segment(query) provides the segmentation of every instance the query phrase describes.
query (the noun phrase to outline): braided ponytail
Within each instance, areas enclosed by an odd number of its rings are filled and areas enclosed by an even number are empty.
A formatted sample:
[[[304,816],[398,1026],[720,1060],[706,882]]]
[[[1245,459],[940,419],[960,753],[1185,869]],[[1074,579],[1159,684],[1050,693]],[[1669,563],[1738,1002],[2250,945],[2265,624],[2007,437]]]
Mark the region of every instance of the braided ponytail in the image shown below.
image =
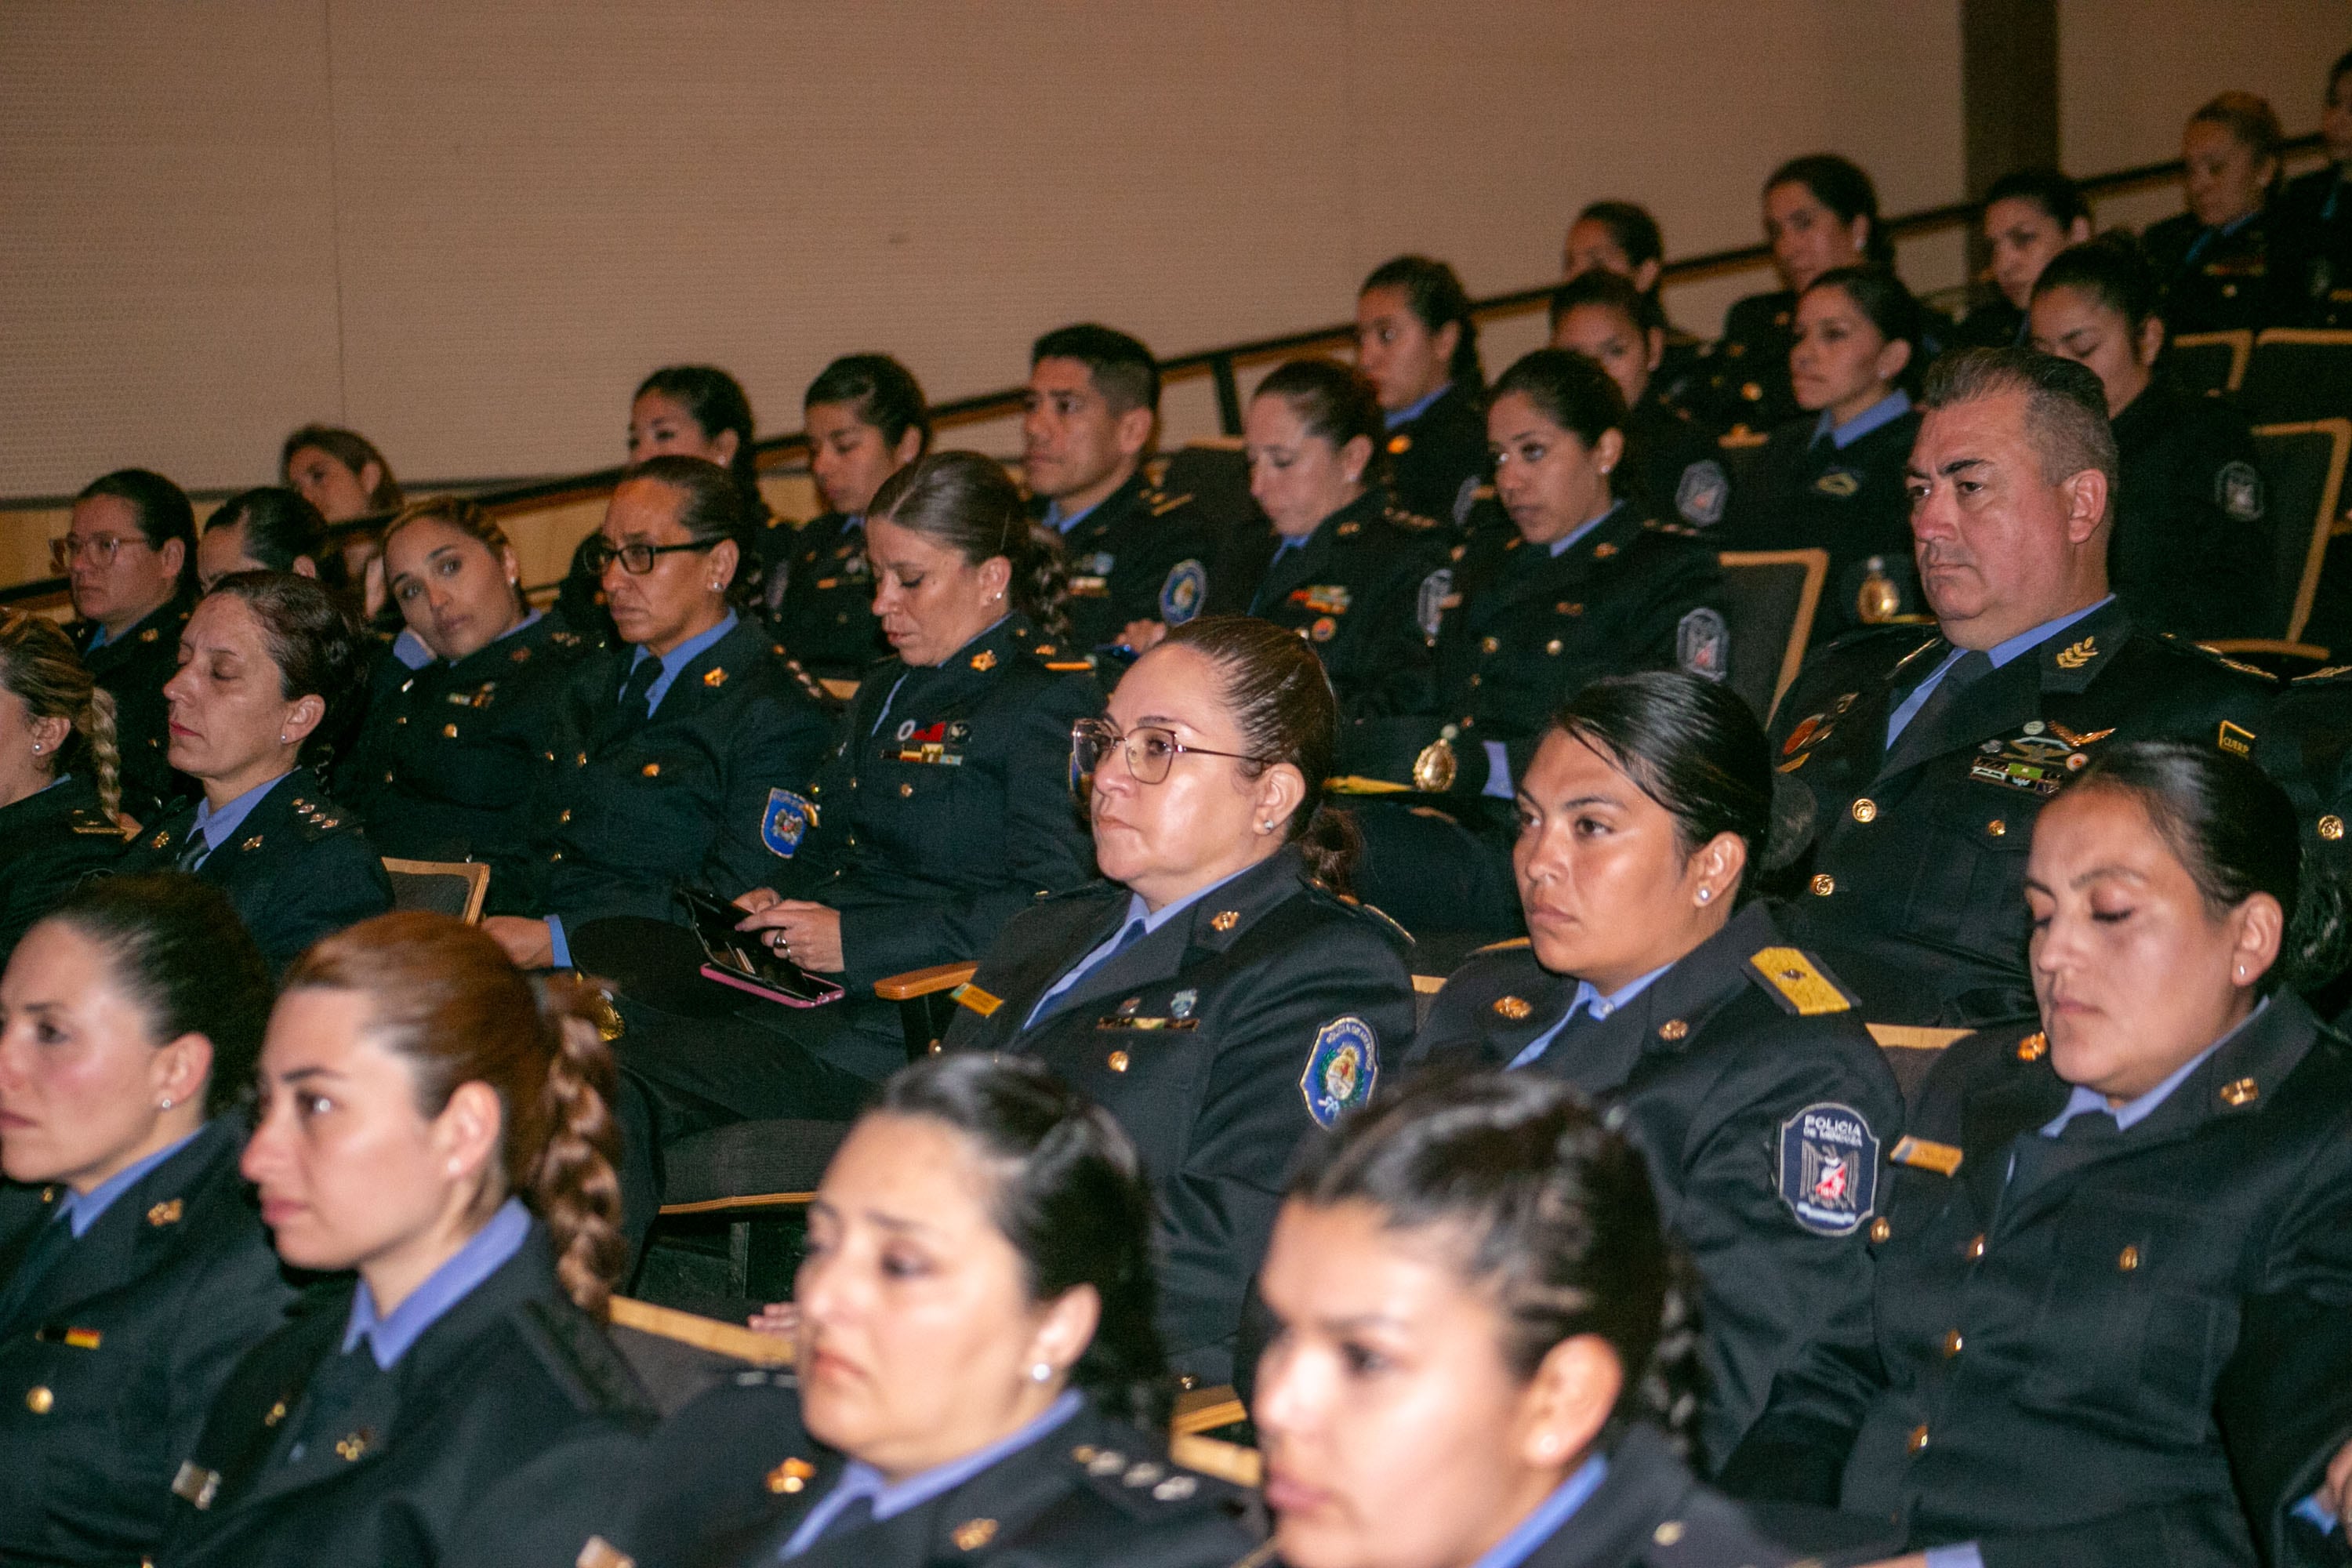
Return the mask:
[[[70,772],[88,765],[94,771],[101,802],[110,817],[119,814],[121,764],[116,737],[114,697],[97,684],[61,628],[48,619],[15,611],[0,612],[0,685],[23,701],[28,719],[60,718],[71,724],[73,733],[55,759],[55,771]]]
[[[121,818],[121,762],[117,735],[117,710],[113,693],[93,683],[89,697],[76,718],[75,726],[90,756],[101,807],[110,818]]]
[[[372,1039],[406,1064],[423,1115],[438,1116],[460,1084],[478,1081],[496,1092],[503,1112],[500,1158],[484,1174],[472,1208],[483,1220],[510,1194],[522,1196],[549,1231],[559,1279],[575,1305],[601,1318],[626,1256],[619,1230],[618,1125],[612,1109],[617,1071],[595,1021],[603,1010],[587,986],[552,978],[534,984],[486,933],[445,915],[397,910],[362,922],[315,943],[289,969],[283,990],[319,988],[357,993],[367,998]]]
[[[548,1056],[539,1116],[545,1142],[525,1182],[533,1206],[550,1229],[559,1279],[574,1303],[600,1320],[606,1314],[613,1285],[625,1265],[627,1248],[621,1228],[621,1192],[617,1171],[621,1134],[613,1109],[617,1070],[596,1018],[600,1010],[583,982],[549,977],[535,986]]]

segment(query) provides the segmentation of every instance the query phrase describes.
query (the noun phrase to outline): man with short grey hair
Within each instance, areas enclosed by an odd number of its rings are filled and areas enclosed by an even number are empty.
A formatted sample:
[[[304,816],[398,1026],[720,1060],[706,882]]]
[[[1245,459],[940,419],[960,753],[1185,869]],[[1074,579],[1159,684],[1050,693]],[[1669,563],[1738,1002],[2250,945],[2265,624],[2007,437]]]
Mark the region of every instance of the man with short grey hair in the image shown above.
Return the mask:
[[[1812,658],[1774,714],[1774,764],[1811,789],[1817,805],[1815,843],[1788,888],[1794,934],[1858,993],[1873,1022],[1974,1027],[2032,1014],[2022,875],[2039,808],[2106,745],[2155,737],[2191,739],[2251,757],[2267,723],[2273,678],[2184,643],[2137,630],[2106,581],[2117,459],[2099,381],[2083,365],[2024,349],[1975,349],[1947,355],[1928,372],[1908,476],[1916,559],[1936,626],[1871,628],[1840,640]]]

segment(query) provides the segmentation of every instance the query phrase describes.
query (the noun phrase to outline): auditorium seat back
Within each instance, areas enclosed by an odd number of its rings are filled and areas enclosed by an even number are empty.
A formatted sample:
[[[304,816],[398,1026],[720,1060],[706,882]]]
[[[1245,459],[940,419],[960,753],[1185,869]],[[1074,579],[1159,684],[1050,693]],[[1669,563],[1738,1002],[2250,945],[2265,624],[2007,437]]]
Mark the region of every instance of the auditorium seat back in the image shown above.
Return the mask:
[[[2248,420],[2262,425],[2352,417],[2352,331],[2273,328],[2262,332],[2256,340],[2238,392],[2238,400]]]
[[[485,900],[490,871],[487,865],[472,862],[437,862],[385,858],[383,862],[393,889],[395,910],[420,910],[454,916],[471,925],[478,921]]]
[[[1761,721],[1767,721],[1780,694],[1792,683],[1801,664],[1827,574],[1828,553],[1822,548],[1782,551],[1722,552],[1719,558],[1727,583],[1732,686]]]
[[[2273,526],[2273,546],[2266,627],[2290,642],[2305,640],[2327,563],[2330,542],[2341,522],[2342,486],[2348,454],[2352,454],[2352,418],[2336,417],[2259,426],[2253,431],[2257,464],[2265,486],[2265,512]]]
[[[2253,345],[2253,333],[2249,328],[2179,336],[2166,347],[2163,363],[2167,371],[2187,390],[2207,395],[2237,391],[2242,383]]]

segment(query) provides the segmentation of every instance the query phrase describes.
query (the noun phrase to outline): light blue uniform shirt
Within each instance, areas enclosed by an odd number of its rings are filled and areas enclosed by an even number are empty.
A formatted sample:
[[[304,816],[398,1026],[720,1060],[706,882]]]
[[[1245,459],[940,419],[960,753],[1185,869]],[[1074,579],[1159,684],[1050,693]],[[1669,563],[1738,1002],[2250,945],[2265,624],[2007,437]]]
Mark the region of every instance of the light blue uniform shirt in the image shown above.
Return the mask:
[[[1820,414],[1811,443],[1817,444],[1826,436],[1835,449],[1843,450],[1866,436],[1908,413],[1914,405],[1906,393],[1899,388],[1842,425],[1835,423],[1832,412],[1825,408]]]
[[[192,837],[202,837],[206,847],[189,868],[200,868],[210,856],[228,841],[264,795],[288,775],[279,774],[245,792],[216,810],[206,800],[198,804]]]
[[[1609,1468],[1606,1458],[1597,1453],[1591,1457],[1533,1511],[1475,1562],[1471,1568],[1517,1568],[1564,1526],[1604,1482]]]
[[[1402,409],[1384,413],[1384,427],[1392,431],[1423,415],[1451,389],[1450,381]]]
[[[488,1222],[387,1315],[379,1318],[371,1289],[363,1279],[357,1288],[341,1348],[347,1354],[364,1339],[379,1369],[390,1371],[426,1331],[512,1258],[529,1237],[531,1216],[519,1198],[509,1197]]]
[[[1085,956],[1039,998],[1023,1026],[1024,1031],[1033,1025],[1053,999],[1072,988],[1117,951],[1123,934],[1138,920],[1143,921],[1147,937],[1168,924],[1175,917],[1222,887],[1255,868],[1255,864],[1150,912],[1141,895],[1131,893],[1127,912],[1110,939]]]
[[[808,1549],[843,1510],[862,1497],[873,1499],[873,1520],[879,1523],[958,1487],[1003,1459],[1037,1443],[1076,1415],[1084,1401],[1076,1391],[1066,1391],[1040,1415],[1003,1439],[891,1486],[877,1470],[861,1461],[852,1460],[833,1489],[809,1511],[778,1553],[778,1561],[791,1560]]]
[[[1507,1070],[1518,1068],[1538,1060],[1549,1047],[1562,1031],[1581,1012],[1588,1012],[1596,1020],[1605,1019],[1643,993],[1674,965],[1670,963],[1640,977],[1612,994],[1602,994],[1588,981],[1580,980],[1576,994],[1558,1022],[1531,1042],[1508,1063]]]
[[[115,1200],[190,1142],[197,1134],[193,1132],[129,1165],[85,1194],[69,1191],[60,1201],[51,1223],[61,1219],[69,1224],[75,1239],[83,1237]]]
[[[1987,653],[1992,667],[1998,669],[2112,602],[2115,597],[2111,593],[2089,605],[2037,626],[2000,644]],[[1967,650],[1954,647],[1930,674],[1889,713],[1886,740],[1889,747],[1927,700],[1949,668],[1962,658]]]

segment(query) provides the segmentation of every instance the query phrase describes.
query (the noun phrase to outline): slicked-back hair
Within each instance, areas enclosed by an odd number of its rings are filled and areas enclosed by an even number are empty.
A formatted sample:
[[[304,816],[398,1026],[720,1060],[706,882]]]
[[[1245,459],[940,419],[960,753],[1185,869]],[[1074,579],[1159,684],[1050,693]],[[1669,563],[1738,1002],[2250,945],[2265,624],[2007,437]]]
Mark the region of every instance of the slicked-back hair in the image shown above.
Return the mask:
[[[1067,358],[1085,364],[1095,385],[1116,416],[1139,408],[1159,411],[1160,380],[1156,360],[1143,342],[1129,334],[1098,323],[1080,323],[1051,331],[1036,340],[1032,348],[1032,366],[1047,358]]]
[[[2036,451],[2043,481],[2055,485],[2078,473],[2095,468],[2107,478],[2111,500],[2120,476],[2120,458],[2107,414],[2103,386],[2094,371],[2075,362],[2026,348],[1970,348],[1945,353],[1928,371],[1920,399],[1921,407],[1933,410],[2014,393],[2024,397],[2027,434]]]

